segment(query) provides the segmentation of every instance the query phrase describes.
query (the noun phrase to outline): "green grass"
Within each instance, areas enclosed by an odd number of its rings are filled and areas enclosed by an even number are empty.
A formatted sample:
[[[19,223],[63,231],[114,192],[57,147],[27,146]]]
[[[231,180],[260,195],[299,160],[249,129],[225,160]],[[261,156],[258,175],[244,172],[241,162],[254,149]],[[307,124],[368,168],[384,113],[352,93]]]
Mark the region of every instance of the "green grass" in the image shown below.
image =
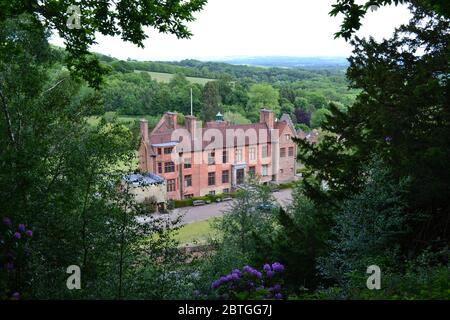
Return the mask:
[[[170,82],[174,75],[174,74],[155,72],[145,71],[135,70],[135,72],[147,72],[152,78],[153,79],[159,82],[163,82],[166,83]],[[202,78],[194,77],[186,77],[186,79],[192,83],[203,85],[204,85],[208,82],[213,81],[215,81],[215,79]]]
[[[221,219],[219,218],[210,218],[210,219],[202,221],[195,222],[185,225],[179,229],[178,233],[175,237],[182,245],[189,244],[197,243],[201,244],[206,242],[210,238],[217,237],[217,231],[211,227],[211,222],[215,219]]]
[[[117,116],[117,118],[120,123],[126,124],[130,124],[134,122],[135,121],[139,120],[144,117],[142,116],[126,116],[121,115]],[[93,127],[99,124],[101,117],[99,116],[92,116],[87,119],[88,126],[89,125]],[[108,118],[112,118],[115,114],[115,112],[106,112],[105,116],[106,116],[107,120]]]

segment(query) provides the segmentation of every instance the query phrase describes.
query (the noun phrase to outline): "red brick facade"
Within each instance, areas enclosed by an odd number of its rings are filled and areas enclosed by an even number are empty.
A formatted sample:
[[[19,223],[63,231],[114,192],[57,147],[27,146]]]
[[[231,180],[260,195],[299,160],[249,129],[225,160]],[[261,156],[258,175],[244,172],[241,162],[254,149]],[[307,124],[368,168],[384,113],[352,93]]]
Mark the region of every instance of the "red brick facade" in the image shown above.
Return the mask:
[[[177,124],[177,117],[175,113],[167,112],[152,131],[148,133],[148,125],[145,120],[141,120],[141,144],[139,150],[139,165],[141,172],[149,172],[165,177],[169,199],[180,199],[188,197],[225,193],[233,191],[250,173],[260,177],[261,182],[284,182],[293,180],[296,172],[296,162],[297,146],[291,139],[296,133],[288,116],[284,115],[280,121],[275,121],[273,111],[261,109],[260,123],[245,125],[233,125],[221,120],[207,123],[202,129],[193,116],[185,116],[185,124],[181,126]]]

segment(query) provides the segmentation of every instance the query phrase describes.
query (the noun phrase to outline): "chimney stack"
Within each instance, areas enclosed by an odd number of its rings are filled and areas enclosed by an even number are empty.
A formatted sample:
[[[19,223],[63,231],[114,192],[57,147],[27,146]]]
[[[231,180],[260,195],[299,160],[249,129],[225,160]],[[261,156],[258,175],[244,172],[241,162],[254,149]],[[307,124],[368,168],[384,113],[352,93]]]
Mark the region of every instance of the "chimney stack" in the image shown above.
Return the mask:
[[[140,122],[140,130],[141,136],[144,142],[148,142],[149,138],[148,125],[148,121],[145,119],[141,119]]]
[[[274,114],[272,110],[265,109],[261,109],[260,114],[260,123],[265,123],[268,127],[269,129],[273,129],[275,125],[274,116]]]
[[[196,127],[197,118],[195,116],[187,115],[189,116],[185,116],[185,122],[186,128],[191,134],[192,136],[194,133],[194,131]]]
[[[177,126],[177,114],[173,112],[167,112],[165,113],[166,117],[166,120],[168,127],[175,130]]]

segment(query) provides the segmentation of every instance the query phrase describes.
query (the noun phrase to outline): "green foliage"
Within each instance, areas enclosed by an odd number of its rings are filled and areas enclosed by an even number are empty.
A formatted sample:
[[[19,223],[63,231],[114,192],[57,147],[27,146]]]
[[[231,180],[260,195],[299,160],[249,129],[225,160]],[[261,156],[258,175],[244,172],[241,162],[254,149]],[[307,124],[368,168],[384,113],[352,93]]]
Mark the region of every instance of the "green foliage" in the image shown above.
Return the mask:
[[[180,208],[184,207],[193,206],[193,201],[198,200],[204,201],[206,203],[217,202],[221,201],[225,198],[232,197],[230,198],[235,198],[237,195],[237,193],[233,192],[229,193],[225,193],[214,195],[208,195],[200,197],[194,197],[187,199],[177,200],[173,200],[174,208]]]
[[[308,169],[307,176],[315,179],[318,186],[323,180],[328,184],[327,198],[319,188],[309,185],[307,194],[316,199],[338,201],[358,192],[363,184],[363,169],[374,154],[383,160],[396,178],[411,177],[406,199],[410,211],[416,217],[409,238],[411,249],[420,250],[414,243],[421,243],[425,246],[435,239],[449,239],[444,227],[449,209],[449,171],[444,164],[450,162],[448,151],[450,144],[450,133],[448,103],[448,67],[449,19],[423,10],[419,5],[411,8],[413,17],[409,24],[400,27],[392,38],[378,43],[374,40],[355,39],[352,43],[355,47],[347,74],[353,88],[361,90],[356,101],[346,112],[342,112],[336,105],[330,104],[332,115],[322,127],[328,132],[317,145],[311,145],[304,141],[299,141],[300,160]],[[425,45],[429,49],[423,54],[418,54]]]
[[[312,129],[308,126],[305,124],[295,124],[295,127],[298,131],[298,129],[303,131],[304,132],[310,132]]]
[[[250,89],[248,93],[249,97],[247,114],[247,118],[255,122],[259,120],[259,109],[265,108],[273,110],[276,115],[278,115],[280,111],[280,108],[278,100],[279,98],[279,92],[270,85],[268,84],[255,84],[250,87]]]
[[[234,66],[220,63],[198,62],[193,63],[181,62],[152,62],[122,61],[101,55],[97,55],[100,60],[111,68],[114,72],[106,77],[102,92],[105,103],[104,109],[108,112],[117,112],[122,115],[160,116],[169,109],[184,114],[190,114],[190,92],[192,88],[194,113],[205,121],[205,111],[208,119],[213,119],[217,111],[234,113],[229,115],[236,123],[259,120],[259,108],[261,97],[263,102],[268,101],[264,97],[265,87],[274,94],[271,104],[277,113],[287,113],[293,115],[294,108],[300,106],[309,114],[322,107],[327,107],[327,102],[332,101],[343,106],[353,103],[356,90],[347,90],[348,83],[342,70],[322,70],[280,69],[274,68],[269,72],[264,68],[241,66]],[[258,94],[258,103],[250,105],[250,88],[258,81],[263,87],[262,94]],[[63,55],[62,49],[55,49],[57,53]],[[280,93],[277,99],[276,89]],[[216,84],[206,84],[209,82],[216,82]],[[268,87],[268,81],[273,88]]]
[[[229,111],[224,113],[224,118],[225,120],[230,122],[230,123],[239,125],[242,124],[249,124],[252,122],[240,113],[239,113],[229,112]]]
[[[325,253],[327,249],[326,241],[329,239],[331,224],[331,217],[329,211],[315,204],[304,195],[303,187],[299,184],[293,191],[294,202],[288,210],[280,210],[276,218],[275,226],[270,234],[258,235],[257,251],[259,252],[259,261],[266,261],[273,260],[282,261],[286,267],[286,285],[290,292],[295,292],[297,293],[306,288],[310,290],[315,288],[320,284],[321,280],[317,273],[316,266],[316,259]]]
[[[409,232],[407,211],[404,197],[407,187],[407,179],[403,179],[399,182],[393,181],[383,162],[376,160],[363,171],[364,181],[361,192],[351,195],[349,199],[344,201],[336,211],[334,218],[335,223],[332,232],[332,239],[330,243],[330,253],[319,260],[319,268],[324,276],[335,280],[345,288],[350,288],[347,284],[348,274],[355,273],[363,274],[369,265],[379,265],[383,270],[394,267],[399,261],[399,254],[403,237]]]
[[[120,35],[122,39],[142,47],[144,40],[148,37],[143,28],[152,27],[161,33],[170,33],[175,35],[179,38],[188,38],[192,35],[185,24],[194,20],[193,13],[201,10],[205,4],[207,0],[173,1],[167,3],[121,0],[116,2],[114,6],[110,6],[107,2],[102,1],[93,3],[87,0],[75,1],[74,0],[45,2],[32,1],[27,3],[17,0],[1,0],[0,5],[0,23],[4,23],[9,18],[26,14],[32,18],[36,28],[43,28],[51,25],[65,41],[67,56],[65,57],[67,65],[73,75],[79,76],[88,81],[91,86],[97,87],[101,84],[102,76],[108,71],[100,63],[97,57],[90,54],[88,50],[96,41],[95,35],[99,33],[103,35],[112,36]],[[68,9],[70,5],[79,5],[81,18],[81,28],[69,28],[67,23],[69,18]]]
[[[131,170],[137,140],[130,129],[113,119],[102,119],[97,125],[89,127],[85,120],[101,102],[101,96],[92,89],[81,89],[85,84],[73,81],[67,72],[51,63],[51,50],[47,42],[47,34],[41,29],[28,26],[34,21],[22,17],[1,22],[0,42],[11,49],[8,55],[0,55],[0,77],[2,120],[0,124],[0,198],[9,200],[2,202],[2,218],[7,215],[13,221],[22,223],[33,228],[33,238],[28,244],[27,258],[19,263],[21,280],[4,284],[4,268],[0,272],[1,297],[17,291],[22,297],[31,299],[108,298],[138,298],[151,292],[136,291],[144,274],[151,271],[154,281],[145,283],[157,287],[158,297],[175,295],[172,289],[163,290],[166,277],[172,271],[177,269],[184,258],[177,250],[177,244],[171,235],[173,226],[177,221],[154,221],[148,224],[139,224],[135,217],[147,214],[145,208],[137,204],[127,186],[122,184],[122,176]],[[67,278],[66,268],[72,265],[80,266],[82,274],[82,290],[68,290],[65,285]],[[143,236],[153,240],[147,247],[138,245]],[[129,168],[113,169],[124,163],[129,164]],[[166,288],[181,288],[172,282]]]
[[[337,37],[342,37],[347,40],[349,40],[355,32],[359,30],[362,24],[361,22],[368,10],[374,7],[379,8],[379,7],[393,4],[397,5],[407,3],[412,4],[426,10],[428,10],[448,18],[450,17],[450,7],[445,0],[427,0],[418,2],[409,0],[371,0],[361,4],[357,4],[352,0],[338,0],[336,4],[333,5],[333,9],[330,13],[330,15],[335,16],[339,14],[344,14],[344,19],[341,25],[341,30],[334,35]]]
[[[327,117],[331,115],[331,113],[328,109],[322,108],[320,108],[312,113],[311,118],[311,127],[314,128],[319,128],[326,122],[327,118]]]
[[[219,111],[219,106],[221,102],[221,98],[219,88],[219,83],[214,81],[212,82],[208,82],[205,86],[203,90],[203,102],[204,106],[202,112],[202,119],[205,121],[209,121],[214,120],[216,115]]]
[[[449,288],[448,281],[450,274],[450,267],[448,263],[448,250],[435,253],[425,250],[422,254],[415,259],[400,261],[395,269],[381,269],[381,286],[380,290],[369,290],[366,286],[367,275],[363,272],[353,272],[348,274],[349,283],[347,284],[345,292],[341,287],[334,287],[324,290],[317,291],[317,295],[323,299],[361,299],[368,300],[372,299],[381,300],[431,300],[435,299],[444,300],[448,299],[449,295]]]

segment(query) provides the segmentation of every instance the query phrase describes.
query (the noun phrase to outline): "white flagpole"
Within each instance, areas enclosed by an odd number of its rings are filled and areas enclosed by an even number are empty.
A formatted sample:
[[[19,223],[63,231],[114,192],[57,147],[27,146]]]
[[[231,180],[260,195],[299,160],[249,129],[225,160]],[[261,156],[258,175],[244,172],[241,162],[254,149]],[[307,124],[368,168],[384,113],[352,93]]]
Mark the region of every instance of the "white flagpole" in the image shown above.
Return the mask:
[[[191,116],[193,116],[193,99],[192,88],[190,89],[191,99]]]

